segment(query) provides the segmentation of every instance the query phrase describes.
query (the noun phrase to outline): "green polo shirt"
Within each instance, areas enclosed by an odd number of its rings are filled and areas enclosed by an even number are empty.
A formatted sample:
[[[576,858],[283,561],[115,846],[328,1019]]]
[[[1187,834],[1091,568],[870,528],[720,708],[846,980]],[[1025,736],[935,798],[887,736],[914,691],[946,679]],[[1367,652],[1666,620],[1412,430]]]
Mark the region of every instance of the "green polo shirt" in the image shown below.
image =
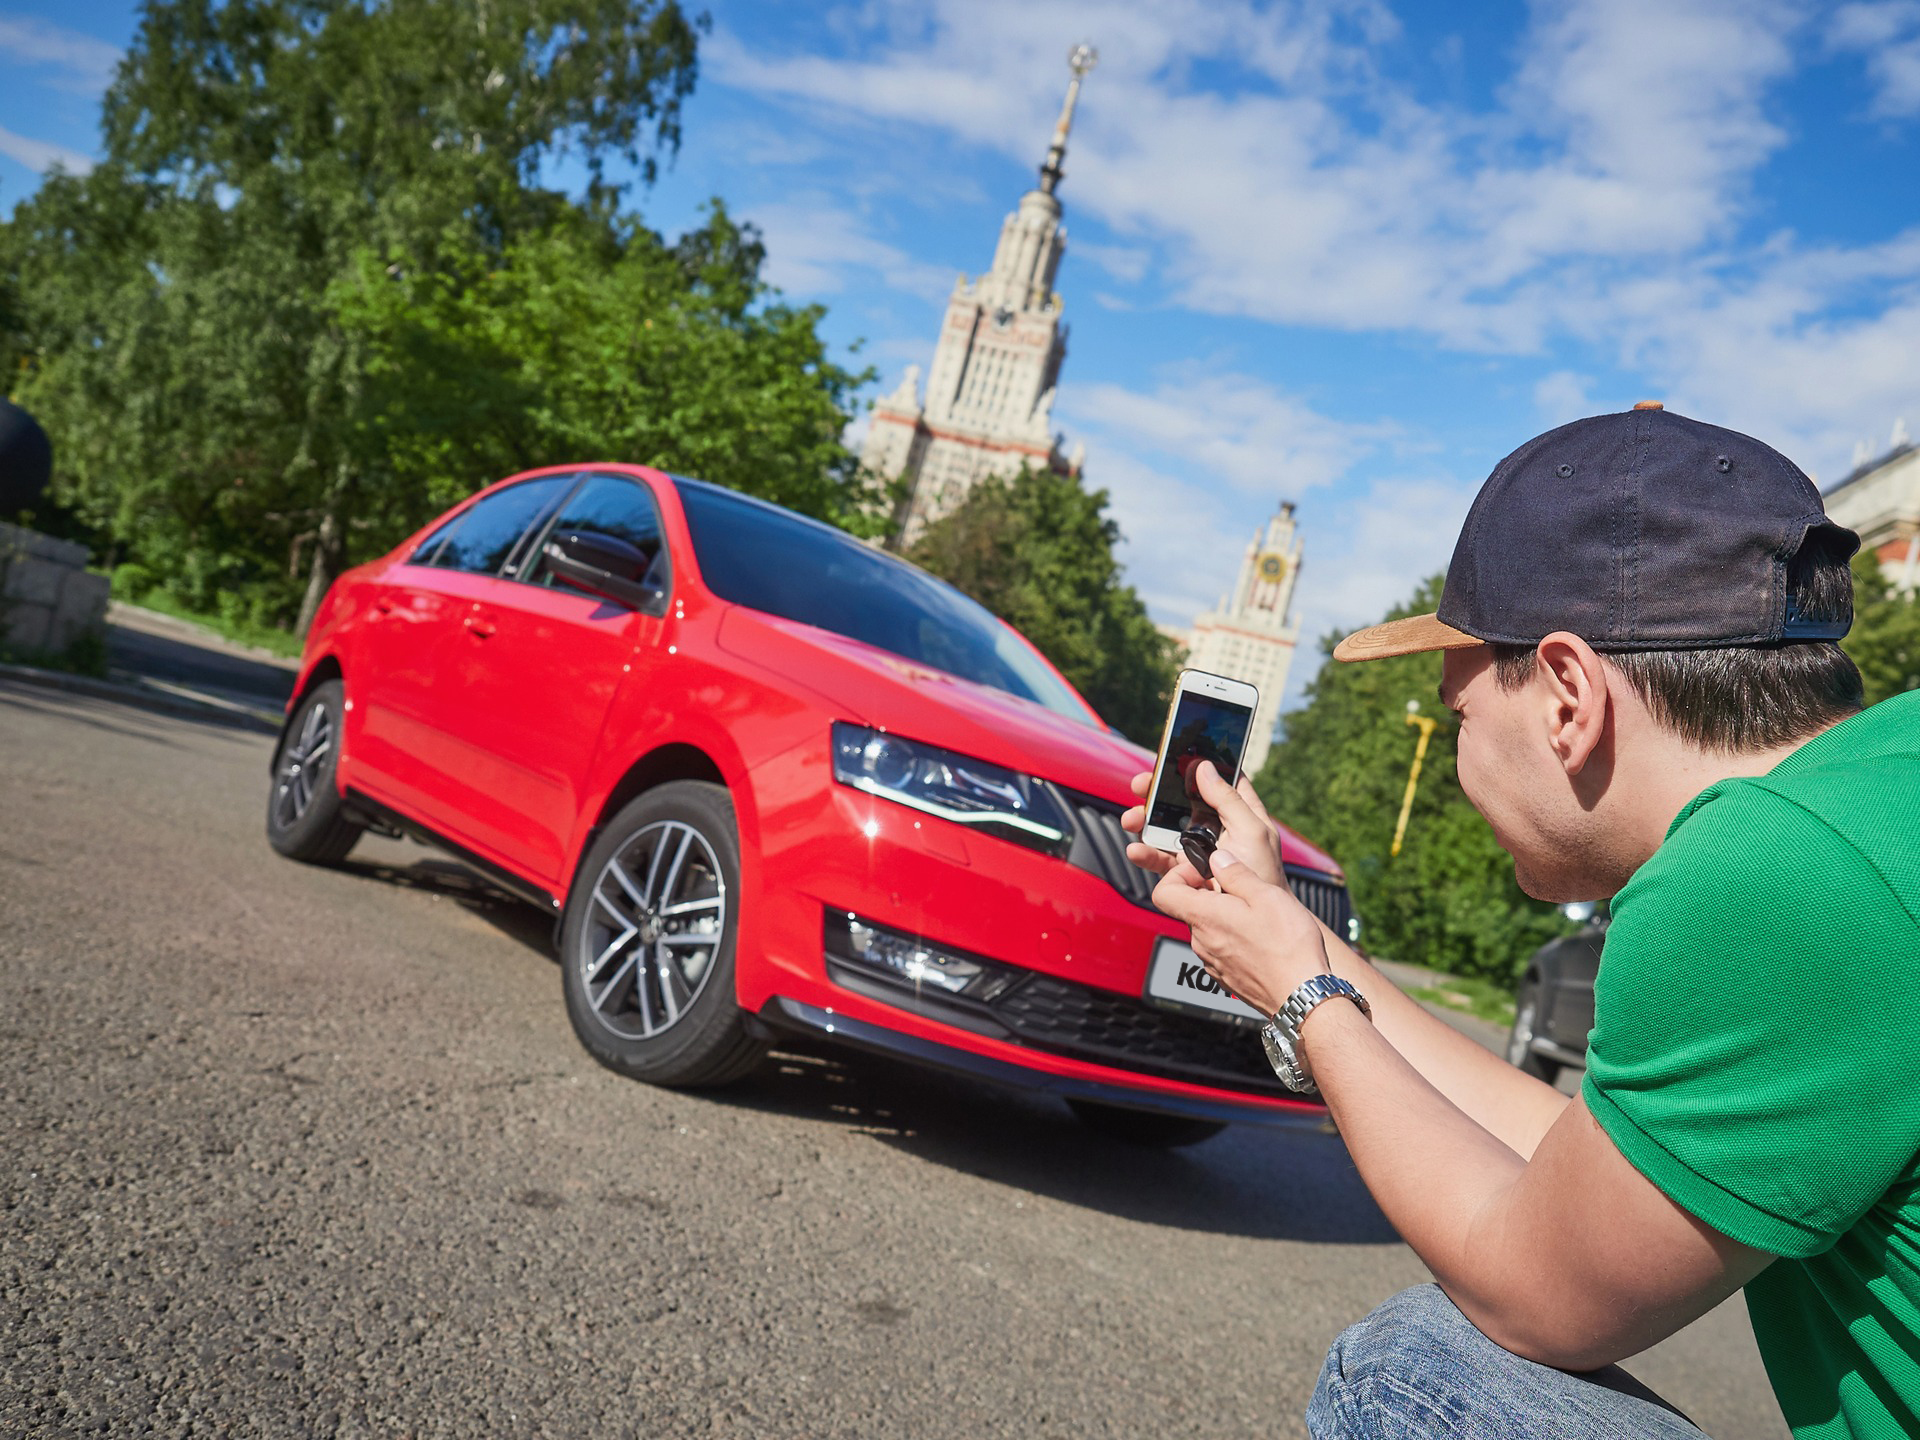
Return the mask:
[[[1680,1206],[1732,1239],[1781,1257],[1745,1288],[1752,1325],[1774,1389],[1797,1440],[1920,1436],[1920,691],[1886,701],[1809,741],[1763,778],[1730,780],[1708,788],[1678,815],[1660,848],[1616,898],[1598,982],[1584,1101],[1629,1161]]]

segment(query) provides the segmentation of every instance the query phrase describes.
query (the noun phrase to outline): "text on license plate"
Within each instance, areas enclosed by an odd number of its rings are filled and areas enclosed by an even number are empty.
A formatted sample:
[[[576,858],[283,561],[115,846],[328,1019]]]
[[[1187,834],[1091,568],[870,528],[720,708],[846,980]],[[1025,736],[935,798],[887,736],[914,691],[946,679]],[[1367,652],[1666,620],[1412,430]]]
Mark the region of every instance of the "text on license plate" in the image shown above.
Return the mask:
[[[1209,975],[1188,944],[1162,937],[1157,943],[1147,976],[1146,993],[1149,997],[1185,1007],[1205,1010],[1242,1019],[1265,1020],[1264,1016],[1245,1003],[1231,996]]]

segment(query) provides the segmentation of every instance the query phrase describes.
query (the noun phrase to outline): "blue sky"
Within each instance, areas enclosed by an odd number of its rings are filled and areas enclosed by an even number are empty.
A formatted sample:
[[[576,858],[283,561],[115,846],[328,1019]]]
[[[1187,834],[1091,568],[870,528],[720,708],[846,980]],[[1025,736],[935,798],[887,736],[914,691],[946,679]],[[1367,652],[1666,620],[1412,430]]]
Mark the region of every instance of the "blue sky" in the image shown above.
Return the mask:
[[[716,0],[682,152],[657,186],[631,202],[658,230],[682,230],[713,194],[766,231],[773,277],[791,297],[828,306],[827,334],[879,369],[875,395],[927,358],[953,276],[987,267],[1001,218],[1034,179],[1077,40],[1097,44],[1062,187],[1071,239],[1059,282],[1073,331],[1055,421],[1088,448],[1088,481],[1110,490],[1130,576],[1158,618],[1182,625],[1217,597],[1249,536],[1282,497],[1297,500],[1307,550],[1298,604],[1307,638],[1368,621],[1443,564],[1472,493],[1500,455],[1548,424],[1646,399],[1767,438],[1831,485],[1920,404],[1920,0],[1583,0],[1395,6],[1367,0],[1153,0],[862,0],[844,5]],[[0,0],[0,208],[30,192],[49,163],[84,164],[97,149],[96,100],[136,22],[133,6],[99,0],[7,6]],[[1315,659],[1304,653],[1290,688],[1297,694]]]

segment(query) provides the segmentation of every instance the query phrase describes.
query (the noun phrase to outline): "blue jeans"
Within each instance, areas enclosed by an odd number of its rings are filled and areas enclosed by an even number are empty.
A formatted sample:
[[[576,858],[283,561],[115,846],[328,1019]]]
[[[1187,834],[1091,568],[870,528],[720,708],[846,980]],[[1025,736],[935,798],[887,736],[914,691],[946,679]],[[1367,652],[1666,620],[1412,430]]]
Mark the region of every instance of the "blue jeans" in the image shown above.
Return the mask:
[[[1702,1431],[1615,1365],[1585,1375],[1564,1372],[1523,1359],[1497,1346],[1468,1321],[1436,1285],[1427,1284],[1402,1292],[1341,1334],[1329,1353],[1305,1416],[1312,1440],[1521,1440],[1531,1436],[1556,1440],[1703,1440]]]

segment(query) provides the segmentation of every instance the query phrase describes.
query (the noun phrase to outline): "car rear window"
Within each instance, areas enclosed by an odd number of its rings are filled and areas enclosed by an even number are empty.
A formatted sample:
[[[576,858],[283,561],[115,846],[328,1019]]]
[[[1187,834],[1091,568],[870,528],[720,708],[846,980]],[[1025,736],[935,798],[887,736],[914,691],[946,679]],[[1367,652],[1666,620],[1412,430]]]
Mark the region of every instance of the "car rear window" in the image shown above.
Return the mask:
[[[990,612],[949,585],[832,527],[717,487],[676,477],[700,570],[709,588],[724,600],[838,634],[971,681],[1027,699],[1082,724],[1098,724],[1078,697]]]

